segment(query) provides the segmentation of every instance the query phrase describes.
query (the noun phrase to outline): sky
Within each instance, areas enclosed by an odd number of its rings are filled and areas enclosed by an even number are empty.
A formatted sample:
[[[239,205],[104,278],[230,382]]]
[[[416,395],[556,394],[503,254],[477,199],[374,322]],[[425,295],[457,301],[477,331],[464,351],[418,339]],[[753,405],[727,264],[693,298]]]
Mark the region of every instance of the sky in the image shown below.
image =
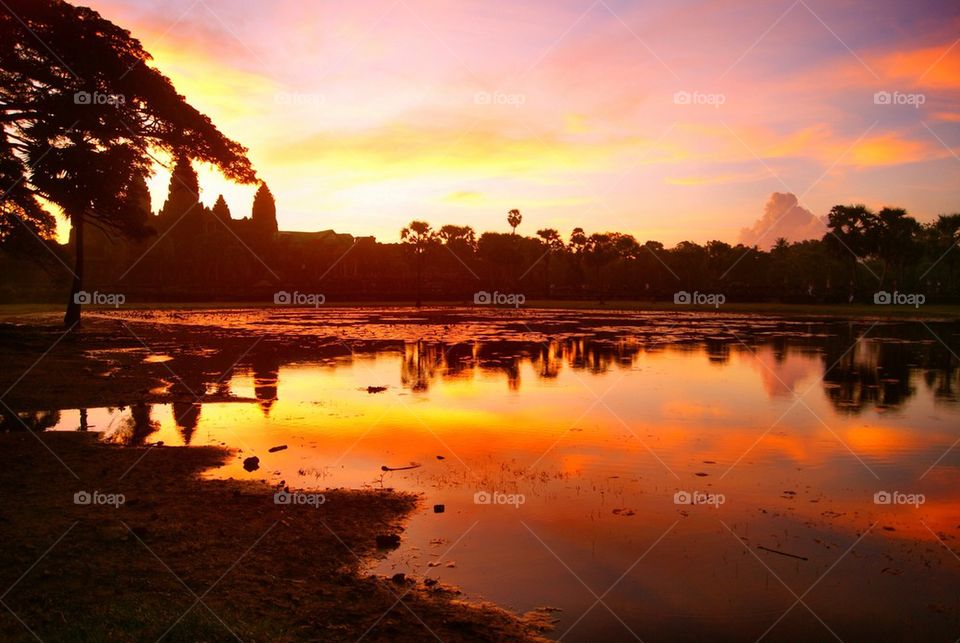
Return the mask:
[[[543,227],[625,232],[671,245],[683,240],[772,243],[777,235],[795,239],[819,235],[818,220],[837,203],[901,206],[923,222],[960,209],[960,6],[955,0],[733,0],[647,1],[605,0],[375,0],[328,1],[262,0],[89,0],[88,5],[133,33],[191,103],[247,148],[259,174],[276,196],[281,230],[335,230],[394,242],[411,219],[471,226],[480,231],[508,231],[506,211],[517,207],[525,216],[518,232],[531,235]],[[235,219],[249,214],[254,188],[229,184],[209,168],[201,168],[201,199],[209,205],[223,192]],[[170,175],[161,168],[151,182],[155,210],[162,205]]]

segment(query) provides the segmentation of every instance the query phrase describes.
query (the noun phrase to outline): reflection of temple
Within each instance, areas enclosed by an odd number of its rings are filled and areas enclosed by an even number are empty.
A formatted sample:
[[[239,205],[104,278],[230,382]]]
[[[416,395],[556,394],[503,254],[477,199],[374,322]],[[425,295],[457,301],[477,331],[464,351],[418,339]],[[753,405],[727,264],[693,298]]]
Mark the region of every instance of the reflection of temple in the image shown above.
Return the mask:
[[[254,394],[264,415],[268,416],[273,404],[278,400],[278,382],[280,362],[279,358],[271,353],[256,354],[252,359],[252,366],[254,382]]]
[[[769,397],[796,395],[798,383],[822,377],[822,389],[838,413],[856,414],[872,408],[880,409],[901,407],[924,385],[938,404],[957,404],[960,388],[957,349],[931,339],[922,326],[905,324],[885,327],[883,337],[864,337],[865,324],[833,324],[823,332],[794,336],[776,335],[747,345],[736,339],[668,344],[648,343],[629,337],[598,338],[572,337],[547,341],[500,341],[447,343],[419,341],[404,344],[400,360],[401,384],[415,393],[427,392],[434,381],[470,378],[477,374],[503,375],[509,390],[519,391],[524,365],[539,379],[556,379],[564,368],[600,373],[616,369],[632,369],[641,353],[682,352],[724,368],[734,352],[754,359],[762,383]],[[171,386],[173,418],[185,444],[190,443],[201,419],[202,399],[231,399],[229,372],[236,366],[226,352],[182,356],[178,371],[187,377],[175,380]],[[256,402],[266,417],[278,399],[280,368],[294,358],[274,349],[257,351],[248,357]],[[160,426],[151,417],[151,405],[139,402],[130,408],[130,414],[112,439],[129,444],[143,444]],[[0,431],[43,430],[56,426],[61,419],[58,411],[17,412],[16,416],[0,412]],[[81,409],[79,431],[87,428],[86,411]],[[383,344],[375,344],[365,350],[384,350]],[[952,338],[948,328],[941,335]]]
[[[201,403],[179,401],[172,404],[172,408],[175,424],[176,424],[185,444],[189,445],[199,422],[201,411]]]

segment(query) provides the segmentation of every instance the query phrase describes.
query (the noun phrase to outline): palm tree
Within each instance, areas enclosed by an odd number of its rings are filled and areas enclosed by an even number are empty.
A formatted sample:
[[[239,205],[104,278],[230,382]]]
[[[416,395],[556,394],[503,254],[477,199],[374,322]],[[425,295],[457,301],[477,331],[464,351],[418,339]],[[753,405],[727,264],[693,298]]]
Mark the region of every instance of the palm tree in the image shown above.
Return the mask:
[[[421,221],[412,221],[409,225],[401,230],[401,239],[412,251],[415,259],[416,271],[416,307],[421,307],[422,277],[422,270],[423,256],[437,240],[437,236],[428,223]]]
[[[507,219],[509,224],[513,230],[513,234],[515,234],[516,227],[519,226],[522,221],[522,215],[519,210],[515,209],[511,209],[508,213]]]

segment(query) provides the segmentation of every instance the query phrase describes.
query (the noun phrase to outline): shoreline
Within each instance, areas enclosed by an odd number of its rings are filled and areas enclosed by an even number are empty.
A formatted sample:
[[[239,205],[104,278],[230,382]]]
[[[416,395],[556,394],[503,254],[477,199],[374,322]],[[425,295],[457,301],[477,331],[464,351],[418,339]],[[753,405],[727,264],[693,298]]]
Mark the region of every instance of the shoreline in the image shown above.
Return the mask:
[[[11,458],[0,474],[0,490],[20,502],[5,503],[0,519],[0,532],[5,544],[0,577],[11,590],[3,599],[12,611],[0,612],[0,632],[5,640],[131,640],[231,640],[235,639],[300,640],[319,637],[330,640],[423,640],[435,634],[444,640],[538,640],[542,625],[492,606],[463,602],[457,589],[418,579],[363,576],[365,566],[378,555],[377,535],[398,535],[419,501],[415,495],[393,491],[326,490],[321,506],[274,504],[274,489],[261,482],[201,479],[200,472],[223,464],[232,452],[214,447],[117,447],[96,442],[93,433],[0,434],[0,446]],[[75,504],[74,493],[123,494],[120,505]]]
[[[471,302],[425,301],[418,309],[412,300],[384,301],[361,301],[326,302],[321,309],[398,309],[414,311],[423,310],[474,310],[478,312],[526,310],[629,312],[639,313],[652,312],[668,313],[755,314],[776,316],[888,318],[903,319],[960,319],[960,304],[944,304],[913,306],[886,306],[867,303],[845,304],[798,304],[767,302],[741,302],[725,303],[718,307],[707,305],[680,305],[665,301],[652,301],[630,300],[599,302],[595,300],[529,300],[519,307],[478,305]],[[134,302],[123,305],[119,310],[135,311],[272,309],[283,310],[298,310],[295,306],[287,307],[264,301],[181,301],[177,302]],[[39,303],[35,304],[0,304],[0,323],[11,318],[35,315],[63,315],[64,306],[60,304]],[[119,309],[107,306],[85,306],[84,310],[91,313],[111,312]],[[313,311],[316,307],[306,306],[302,310]]]

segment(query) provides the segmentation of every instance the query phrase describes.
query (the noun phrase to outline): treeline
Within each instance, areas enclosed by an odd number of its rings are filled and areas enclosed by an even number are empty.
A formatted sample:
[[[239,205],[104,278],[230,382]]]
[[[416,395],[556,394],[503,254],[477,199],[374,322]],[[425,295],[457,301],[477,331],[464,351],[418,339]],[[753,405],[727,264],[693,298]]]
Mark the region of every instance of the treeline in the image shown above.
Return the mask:
[[[434,231],[426,222],[412,222],[402,233],[406,253],[421,276],[421,295],[427,299],[467,296],[472,288],[520,293],[530,298],[606,300],[668,300],[678,291],[720,293],[729,301],[838,302],[872,301],[878,291],[894,291],[926,294],[927,301],[954,302],[960,300],[958,269],[960,262],[960,214],[942,215],[933,223],[921,224],[901,209],[885,208],[876,213],[862,205],[837,205],[828,214],[828,230],[822,239],[790,243],[780,238],[769,251],[712,240],[704,245],[684,241],[669,249],[657,241],[639,241],[631,235],[616,232],[588,234],[578,226],[565,238],[555,229],[539,229],[535,237],[487,232],[478,237],[470,227],[445,225]],[[508,222],[516,229],[518,212],[508,214]]]
[[[678,291],[722,294],[727,301],[764,301],[794,303],[872,303],[877,292],[922,293],[927,303],[960,303],[960,214],[946,215],[923,225],[898,208],[872,211],[861,205],[833,207],[827,218],[828,231],[822,239],[789,243],[780,238],[769,251],[712,240],[704,245],[684,241],[671,248],[622,233],[589,233],[578,227],[565,236],[552,229],[541,229],[533,237],[515,233],[523,216],[514,211],[508,217],[513,233],[486,232],[478,235],[468,226],[444,225],[438,228],[417,220],[402,230],[400,243],[387,244],[343,234],[274,232],[264,229],[249,237],[240,221],[227,219],[227,226],[240,226],[235,236],[219,223],[207,223],[208,232],[181,223],[156,240],[99,242],[88,275],[88,289],[125,293],[128,301],[195,300],[272,301],[275,292],[322,293],[328,302],[373,300],[473,302],[476,292],[522,294],[528,302],[535,299],[672,301]],[[70,285],[51,254],[69,265],[73,248],[48,242],[48,252],[29,252],[44,268],[32,268],[0,251],[0,262],[19,277],[1,284],[4,301],[56,300]]]

